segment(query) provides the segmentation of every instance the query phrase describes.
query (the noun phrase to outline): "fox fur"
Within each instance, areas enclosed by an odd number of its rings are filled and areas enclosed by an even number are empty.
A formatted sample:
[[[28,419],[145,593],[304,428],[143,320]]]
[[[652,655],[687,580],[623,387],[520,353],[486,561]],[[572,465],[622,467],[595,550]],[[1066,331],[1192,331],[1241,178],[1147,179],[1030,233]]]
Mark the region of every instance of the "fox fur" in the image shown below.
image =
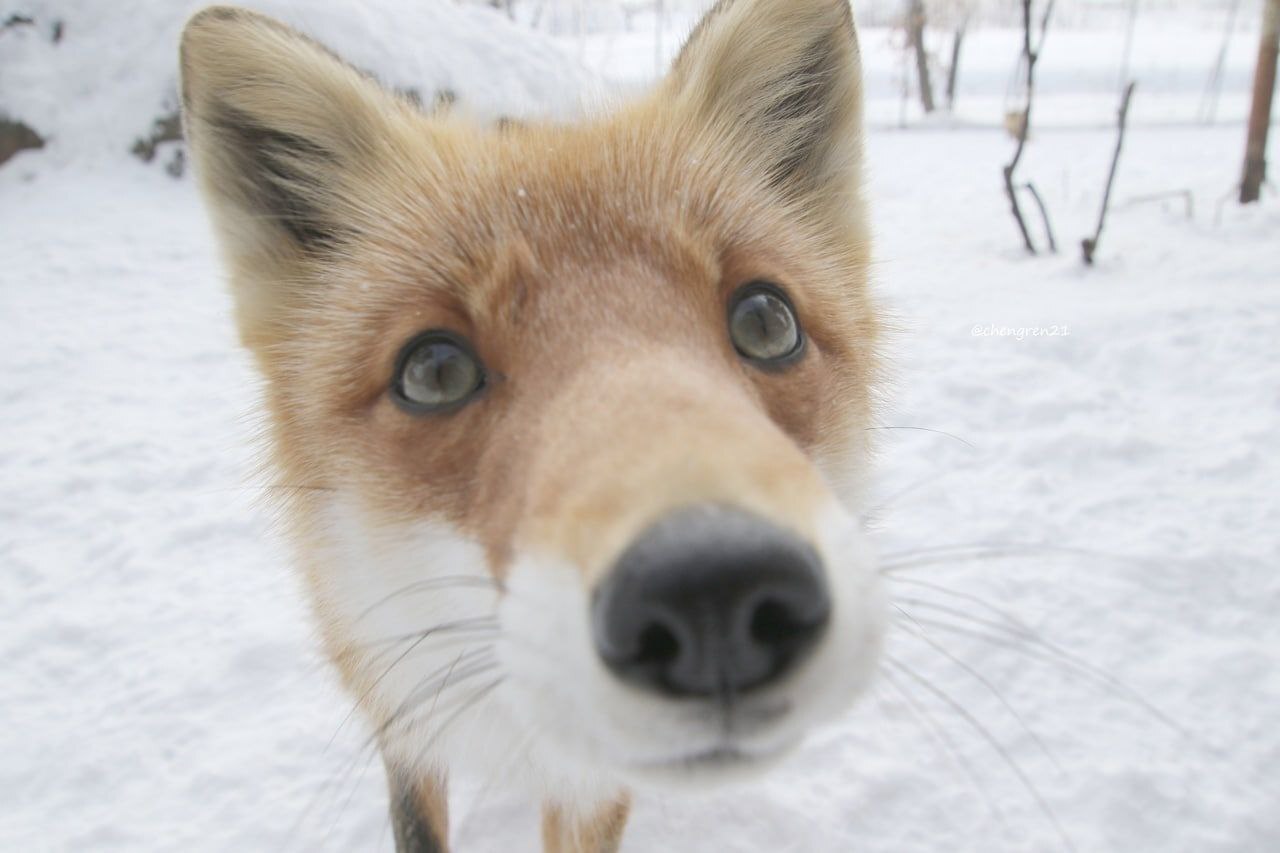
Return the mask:
[[[180,47],[185,128],[230,278],[240,335],[264,375],[273,475],[327,651],[379,741],[391,781],[400,850],[444,850],[448,842],[446,780],[452,772],[515,779],[544,804],[543,840],[548,851],[615,850],[633,789],[710,784],[765,767],[861,693],[874,668],[884,627],[881,587],[859,520],[881,326],[867,286],[871,244],[862,193],[861,64],[848,0],[721,0],[694,31],[668,76],[647,95],[571,124],[481,125],[456,112],[423,113],[313,41],[259,14],[228,7],[206,8],[188,23]],[[812,660],[753,705],[744,701],[737,731],[750,766],[692,768],[681,761],[719,736],[693,706],[643,694],[610,678],[592,652],[586,613],[592,590],[634,535],[671,508],[704,502],[746,509],[800,536],[822,555],[833,591],[835,621]],[[450,329],[470,341],[489,371],[482,397],[454,413],[416,417],[395,406],[387,392],[401,347],[424,329]],[[807,331],[805,357],[785,370],[767,371],[742,362],[725,335],[725,302],[742,282],[764,279],[784,287]]]

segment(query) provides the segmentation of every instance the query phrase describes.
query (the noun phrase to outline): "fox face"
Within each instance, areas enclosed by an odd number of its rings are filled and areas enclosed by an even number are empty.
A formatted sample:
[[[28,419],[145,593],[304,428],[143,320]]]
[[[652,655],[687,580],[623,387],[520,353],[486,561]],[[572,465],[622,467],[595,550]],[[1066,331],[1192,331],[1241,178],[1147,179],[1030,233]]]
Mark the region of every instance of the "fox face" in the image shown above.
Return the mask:
[[[878,575],[858,517],[876,365],[878,322],[867,290],[868,230],[859,191],[861,100],[856,40],[847,0],[723,0],[698,27],[668,76],[649,96],[576,123],[486,127],[454,114],[423,114],[304,37],[251,12],[215,7],[189,23],[182,45],[184,120],[205,196],[230,270],[240,332],[265,377],[274,474],[328,651],[366,714],[395,773],[426,775],[474,766],[523,771],[553,802],[593,802],[629,785],[705,783],[762,769],[858,695],[875,667],[885,622]]]

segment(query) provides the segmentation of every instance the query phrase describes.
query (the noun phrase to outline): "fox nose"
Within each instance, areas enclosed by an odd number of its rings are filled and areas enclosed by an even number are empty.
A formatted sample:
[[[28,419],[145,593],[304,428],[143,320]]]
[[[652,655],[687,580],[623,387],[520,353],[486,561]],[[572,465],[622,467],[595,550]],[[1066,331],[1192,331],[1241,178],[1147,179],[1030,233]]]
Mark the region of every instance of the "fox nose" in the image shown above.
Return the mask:
[[[620,679],[672,697],[730,696],[777,681],[817,643],[828,621],[831,607],[821,562],[814,549],[796,536],[757,516],[721,506],[696,506],[667,515],[639,535],[623,553],[596,592],[592,603],[594,642],[602,660]]]

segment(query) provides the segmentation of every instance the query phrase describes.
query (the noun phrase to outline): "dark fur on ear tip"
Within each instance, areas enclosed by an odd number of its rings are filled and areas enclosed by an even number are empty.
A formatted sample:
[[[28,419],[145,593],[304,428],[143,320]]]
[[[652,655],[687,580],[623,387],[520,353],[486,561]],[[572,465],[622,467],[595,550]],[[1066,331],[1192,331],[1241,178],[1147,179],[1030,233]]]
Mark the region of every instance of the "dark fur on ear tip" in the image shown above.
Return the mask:
[[[241,112],[225,106],[216,106],[206,118],[212,131],[221,137],[221,144],[236,160],[234,171],[238,176],[239,188],[250,208],[261,216],[278,224],[302,248],[309,251],[323,249],[339,241],[339,232],[316,202],[323,192],[323,185],[313,175],[335,156],[325,149],[301,137],[265,127]],[[305,168],[308,161],[315,165],[314,169]]]

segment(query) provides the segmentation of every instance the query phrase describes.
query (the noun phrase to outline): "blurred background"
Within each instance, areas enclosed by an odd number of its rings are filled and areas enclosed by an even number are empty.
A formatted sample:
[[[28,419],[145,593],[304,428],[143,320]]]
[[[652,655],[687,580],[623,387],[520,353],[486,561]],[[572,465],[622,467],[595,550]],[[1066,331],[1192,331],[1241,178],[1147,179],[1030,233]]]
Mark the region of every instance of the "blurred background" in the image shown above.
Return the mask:
[[[1276,147],[1265,69],[1275,56],[1276,0],[857,0],[868,126],[865,171],[875,235],[873,289],[892,326],[876,433],[879,459],[865,518],[884,557],[898,614],[890,648],[919,678],[885,676],[867,700],[763,782],[710,796],[641,798],[624,851],[1270,851],[1280,849],[1280,411],[1280,200],[1259,166]],[[384,789],[367,734],[318,653],[309,618],[255,477],[258,379],[235,339],[224,278],[187,162],[177,109],[176,37],[199,1],[0,0],[0,850],[390,850]],[[661,76],[708,3],[671,0],[247,0],[321,41],[426,109],[456,109],[478,117],[567,118],[639,92]],[[535,850],[536,814],[490,778],[456,783],[452,835],[460,851]]]

